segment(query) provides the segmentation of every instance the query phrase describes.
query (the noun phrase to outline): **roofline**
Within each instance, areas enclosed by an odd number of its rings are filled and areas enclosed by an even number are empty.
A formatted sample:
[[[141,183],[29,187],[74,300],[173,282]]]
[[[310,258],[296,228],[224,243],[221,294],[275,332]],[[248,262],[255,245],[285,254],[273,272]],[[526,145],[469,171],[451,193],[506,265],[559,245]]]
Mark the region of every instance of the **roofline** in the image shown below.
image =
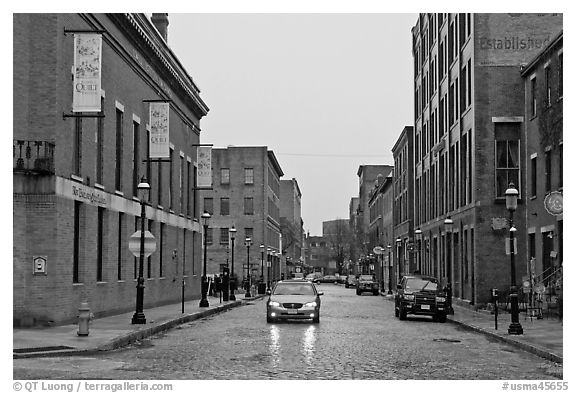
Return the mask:
[[[398,138],[391,151],[394,152],[400,143],[403,138],[407,133],[408,129],[412,129],[415,127],[413,126],[407,126],[409,125],[405,126],[404,127]]]
[[[558,35],[554,37],[550,43],[544,48],[526,65],[521,67],[521,76],[524,77],[531,72],[534,67],[540,62],[543,57],[563,39],[563,29]]]
[[[272,150],[268,150],[267,152],[269,160],[271,161],[273,166],[277,171],[280,177],[284,176],[284,174],[277,160],[273,151]]]

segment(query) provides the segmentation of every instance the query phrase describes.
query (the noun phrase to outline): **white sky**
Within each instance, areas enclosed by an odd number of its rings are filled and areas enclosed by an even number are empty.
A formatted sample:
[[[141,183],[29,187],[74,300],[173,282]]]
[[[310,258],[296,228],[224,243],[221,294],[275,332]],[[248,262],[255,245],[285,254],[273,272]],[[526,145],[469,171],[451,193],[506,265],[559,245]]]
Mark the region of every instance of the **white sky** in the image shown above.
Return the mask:
[[[283,179],[296,178],[302,193],[302,213],[305,229],[313,235],[321,235],[322,221],[348,217],[349,200],[358,194],[358,166],[364,164],[393,164],[391,150],[404,126],[413,124],[411,29],[417,19],[417,14],[211,14],[169,13],[168,43],[201,90],[201,96],[210,108],[208,115],[201,120],[201,143],[213,143],[215,147],[265,145],[275,153],[285,175]]]

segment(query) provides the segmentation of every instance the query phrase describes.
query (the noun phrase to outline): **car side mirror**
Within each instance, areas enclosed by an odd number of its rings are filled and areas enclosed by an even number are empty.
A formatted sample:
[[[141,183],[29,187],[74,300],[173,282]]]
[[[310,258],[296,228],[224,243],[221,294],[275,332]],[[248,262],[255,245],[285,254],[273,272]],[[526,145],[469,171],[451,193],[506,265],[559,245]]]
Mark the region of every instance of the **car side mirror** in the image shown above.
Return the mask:
[[[397,284],[396,288],[398,289],[402,289],[402,285],[401,284]]]
[[[325,293],[323,292],[318,292],[317,294],[320,296],[321,296]]]

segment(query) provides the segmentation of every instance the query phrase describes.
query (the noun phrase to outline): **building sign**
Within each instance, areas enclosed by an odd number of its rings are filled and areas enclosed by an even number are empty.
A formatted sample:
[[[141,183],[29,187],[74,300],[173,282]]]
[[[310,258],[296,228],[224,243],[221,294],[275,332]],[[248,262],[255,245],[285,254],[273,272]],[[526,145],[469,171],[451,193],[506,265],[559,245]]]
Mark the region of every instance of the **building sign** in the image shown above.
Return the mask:
[[[212,146],[197,146],[197,188],[212,188],[212,168],[211,164],[212,152]]]
[[[508,226],[508,221],[506,218],[500,217],[494,217],[491,219],[492,223],[491,226],[493,230],[502,230],[507,228]]]
[[[73,90],[73,112],[101,112],[101,68],[102,39],[101,34],[91,33],[85,34],[74,34],[74,67]]]
[[[557,191],[553,191],[547,195],[544,200],[544,204],[545,208],[549,214],[554,215],[559,215],[563,214],[563,194]]]
[[[33,256],[33,274],[36,275],[47,275],[46,264],[47,266],[47,256]]]
[[[150,102],[149,112],[150,134],[150,153],[149,151],[150,158],[170,158],[169,149],[169,103],[165,102]]]
[[[70,183],[71,188],[69,191],[73,199],[86,203],[97,206],[102,207],[106,207],[108,204],[108,195],[106,192],[88,187],[80,184]]]

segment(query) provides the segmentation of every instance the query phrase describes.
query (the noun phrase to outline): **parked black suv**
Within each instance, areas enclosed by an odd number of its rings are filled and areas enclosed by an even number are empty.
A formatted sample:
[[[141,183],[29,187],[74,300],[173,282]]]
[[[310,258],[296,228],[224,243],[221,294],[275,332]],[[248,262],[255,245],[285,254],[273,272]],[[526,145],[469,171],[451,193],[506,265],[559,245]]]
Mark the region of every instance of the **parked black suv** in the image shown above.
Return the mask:
[[[438,280],[433,277],[421,275],[405,275],[397,286],[397,291],[395,295],[395,316],[402,320],[406,319],[407,314],[422,315],[430,315],[435,322],[446,322],[448,309],[446,292],[439,288]]]
[[[358,275],[356,282],[356,295],[360,295],[364,292],[371,292],[375,296],[379,296],[379,285],[374,276],[375,275]]]

